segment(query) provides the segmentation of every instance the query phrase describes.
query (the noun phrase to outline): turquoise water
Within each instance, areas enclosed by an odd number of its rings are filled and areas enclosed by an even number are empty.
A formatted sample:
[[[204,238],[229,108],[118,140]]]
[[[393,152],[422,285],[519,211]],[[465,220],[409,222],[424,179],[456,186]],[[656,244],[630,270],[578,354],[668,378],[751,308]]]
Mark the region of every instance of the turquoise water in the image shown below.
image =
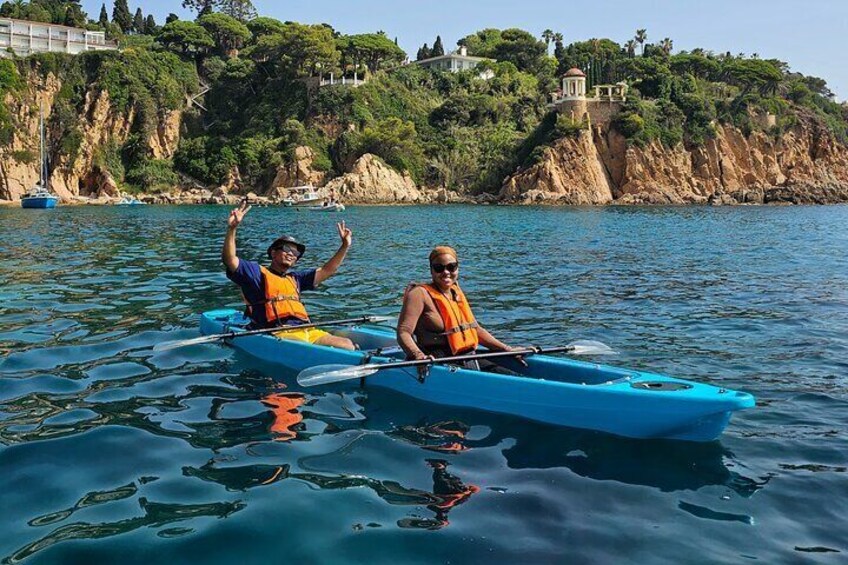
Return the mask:
[[[600,339],[622,353],[613,362],[749,391],[758,397],[757,409],[736,414],[720,441],[706,444],[629,440],[592,432],[557,428],[475,411],[446,409],[376,390],[299,389],[293,378],[223,347],[203,346],[152,353],[157,342],[196,336],[199,311],[240,303],[236,289],[224,278],[219,256],[228,207],[150,207],[37,210],[0,209],[0,560],[5,563],[110,562],[264,563],[297,560],[313,563],[479,562],[483,561],[637,563],[837,562],[846,560],[848,417],[848,207],[534,209],[495,207],[352,208],[336,216],[275,208],[253,208],[238,235],[241,256],[259,259],[271,238],[288,231],[310,244],[302,265],[317,266],[334,252],[338,239],[333,222],[343,217],[354,230],[354,246],[340,273],[306,300],[313,317],[326,319],[366,313],[396,314],[405,283],[427,277],[426,256],[432,244],[449,242],[459,249],[464,287],[484,325],[509,344],[557,345],[576,339]]]

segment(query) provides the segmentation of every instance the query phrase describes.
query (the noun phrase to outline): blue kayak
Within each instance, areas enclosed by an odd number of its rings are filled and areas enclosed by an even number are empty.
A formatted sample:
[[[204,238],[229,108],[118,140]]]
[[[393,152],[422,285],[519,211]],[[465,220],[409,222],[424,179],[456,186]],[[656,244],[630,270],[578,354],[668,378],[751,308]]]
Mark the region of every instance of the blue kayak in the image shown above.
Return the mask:
[[[425,401],[510,415],[555,425],[596,430],[633,438],[656,438],[711,442],[720,436],[734,411],[753,407],[756,401],[751,394],[651,373],[542,355],[527,356],[527,369],[510,360],[502,364],[521,375],[515,376],[476,371],[451,366],[434,365],[424,383],[419,382],[415,368],[386,369],[360,380],[352,381],[352,386],[383,387]],[[394,330],[376,326],[355,326],[331,332],[349,338],[360,347],[360,351],[350,351],[277,338],[269,334],[240,337],[228,340],[228,344],[254,357],[293,372],[328,363],[354,365],[397,361],[403,357],[399,352],[381,354],[380,350],[397,349]],[[239,331],[248,323],[240,312],[228,309],[207,312],[201,315],[200,333],[208,335]]]

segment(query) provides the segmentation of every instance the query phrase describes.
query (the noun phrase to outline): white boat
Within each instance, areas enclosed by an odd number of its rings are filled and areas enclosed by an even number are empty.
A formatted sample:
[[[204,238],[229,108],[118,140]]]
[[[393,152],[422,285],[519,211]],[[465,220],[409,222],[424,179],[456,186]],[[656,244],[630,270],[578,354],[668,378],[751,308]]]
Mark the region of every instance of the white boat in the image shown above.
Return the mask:
[[[310,185],[305,185],[301,186],[288,188],[290,196],[282,201],[285,206],[292,206],[296,207],[307,206],[313,206],[321,204],[324,200],[324,197],[319,194],[314,186]]]
[[[115,205],[121,205],[119,206],[128,205],[145,205],[146,203],[141,201],[134,197],[123,196]]]
[[[302,208],[309,211],[318,212],[330,212],[345,211],[345,206],[341,203],[334,203],[326,205],[318,206],[311,206]]]
[[[55,194],[51,193],[47,184],[47,167],[45,159],[44,144],[45,137],[44,133],[43,106],[40,113],[40,166],[39,181],[28,194],[21,198],[21,204],[22,208],[38,208],[42,209],[55,208],[59,199]]]

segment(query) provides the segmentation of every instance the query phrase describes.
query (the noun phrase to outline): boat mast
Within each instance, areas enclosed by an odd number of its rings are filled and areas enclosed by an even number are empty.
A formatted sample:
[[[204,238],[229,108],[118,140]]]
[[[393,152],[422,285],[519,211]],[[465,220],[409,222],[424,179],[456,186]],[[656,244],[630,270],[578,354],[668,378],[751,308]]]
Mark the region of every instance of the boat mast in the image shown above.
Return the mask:
[[[40,105],[40,176],[40,180],[39,182],[42,187],[46,188],[46,176],[45,155],[45,151],[44,147],[45,143],[45,137],[43,113],[43,100]]]

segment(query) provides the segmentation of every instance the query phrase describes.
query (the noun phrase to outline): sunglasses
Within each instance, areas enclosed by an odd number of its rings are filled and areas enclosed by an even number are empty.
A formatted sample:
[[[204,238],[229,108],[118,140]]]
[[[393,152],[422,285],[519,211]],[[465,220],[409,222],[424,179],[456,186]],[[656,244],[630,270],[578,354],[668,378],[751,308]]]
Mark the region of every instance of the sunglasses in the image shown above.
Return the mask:
[[[458,269],[459,265],[458,262],[452,262],[447,264],[431,263],[431,268],[434,272],[439,274],[442,273],[446,270],[451,273],[455,273]]]
[[[301,254],[299,249],[295,246],[291,245],[282,245],[282,246],[275,248],[275,250],[282,251],[298,258],[300,258]]]

